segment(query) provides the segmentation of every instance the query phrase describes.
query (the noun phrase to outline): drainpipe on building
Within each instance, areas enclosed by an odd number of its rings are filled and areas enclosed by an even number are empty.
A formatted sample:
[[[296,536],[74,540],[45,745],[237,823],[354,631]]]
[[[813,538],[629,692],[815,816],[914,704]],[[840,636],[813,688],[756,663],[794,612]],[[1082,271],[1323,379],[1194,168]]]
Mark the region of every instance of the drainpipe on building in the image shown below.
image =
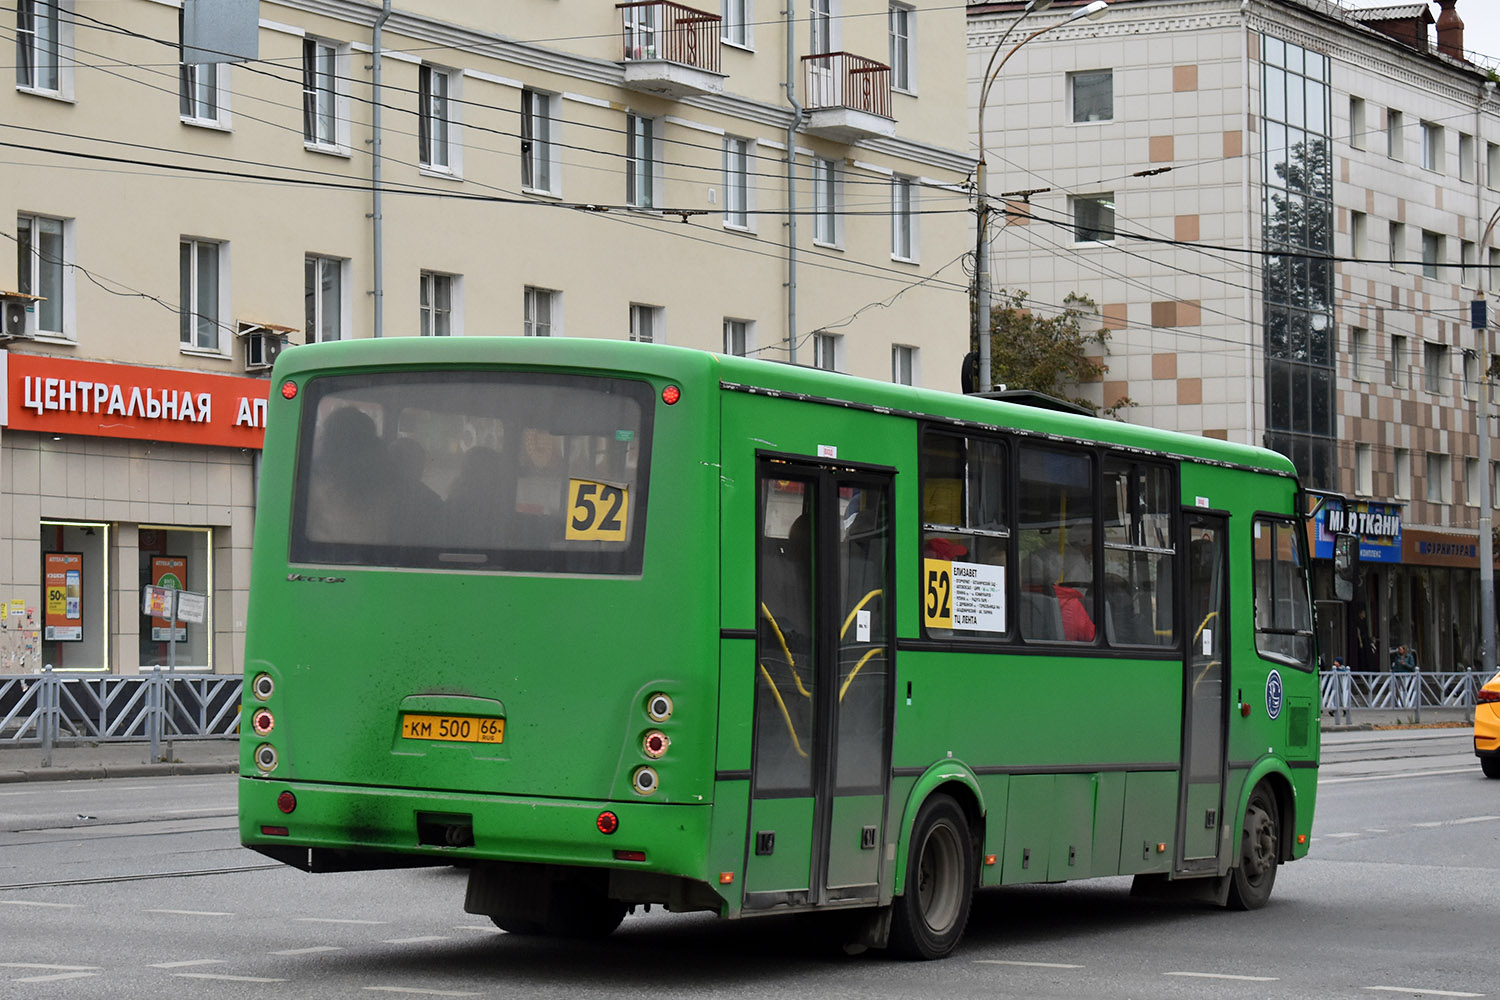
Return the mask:
[[[1253,245],[1254,216],[1252,211],[1251,168],[1252,154],[1248,147],[1253,133],[1249,130],[1251,88],[1250,83],[1249,42],[1251,35],[1248,16],[1249,0],[1241,0],[1240,13],[1243,31],[1241,50],[1243,102],[1245,110],[1242,120],[1242,190],[1244,238],[1247,249]],[[1245,428],[1245,444],[1258,445],[1255,430],[1255,408],[1256,386],[1260,384],[1254,369],[1253,330],[1249,326],[1254,314],[1254,293],[1252,284],[1247,281],[1244,294],[1244,304],[1247,329],[1244,350],[1246,371]],[[1247,265],[1247,274],[1252,272]]]
[[[796,130],[802,118],[803,107],[796,98],[795,53],[795,8],[792,0],[786,0],[785,16],[786,28],[786,72],[785,87],[792,114],[786,130],[787,238],[787,331],[788,362],[797,363],[797,225],[795,187],[795,156]]]
[[[383,0],[383,8],[374,25],[372,36],[372,131],[371,148],[372,158],[371,171],[373,242],[373,337],[383,337],[383,229],[381,184],[382,176],[382,135],[381,118],[382,96],[382,29],[392,13],[392,0]]]

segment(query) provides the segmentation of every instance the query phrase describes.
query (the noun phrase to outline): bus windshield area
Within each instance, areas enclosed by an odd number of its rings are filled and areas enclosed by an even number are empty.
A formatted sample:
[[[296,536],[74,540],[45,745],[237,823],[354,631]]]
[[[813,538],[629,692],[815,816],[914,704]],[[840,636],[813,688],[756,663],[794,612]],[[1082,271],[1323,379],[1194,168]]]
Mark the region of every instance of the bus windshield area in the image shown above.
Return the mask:
[[[645,521],[653,390],[648,383],[628,379],[552,374],[465,370],[448,372],[368,374],[314,378],[304,390],[290,554],[292,562],[438,569],[597,574],[639,574]]]

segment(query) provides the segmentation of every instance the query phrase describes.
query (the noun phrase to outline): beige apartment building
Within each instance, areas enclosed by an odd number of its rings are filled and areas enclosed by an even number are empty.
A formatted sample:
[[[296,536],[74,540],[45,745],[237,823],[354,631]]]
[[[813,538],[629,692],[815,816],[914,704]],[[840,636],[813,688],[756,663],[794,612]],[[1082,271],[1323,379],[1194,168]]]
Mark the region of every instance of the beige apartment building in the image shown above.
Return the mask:
[[[350,337],[523,335],[645,340],[756,356],[957,390],[969,316],[965,259],[973,240],[963,66],[964,10],[935,0],[805,0],[789,12],[766,0],[727,0],[706,10],[669,2],[599,3],[456,0],[6,0],[0,17],[15,54],[15,86],[0,88],[0,235],[15,245],[16,271],[0,265],[4,325],[0,541],[0,674],[54,668],[131,674],[165,664],[172,638],[177,669],[240,673],[260,438],[269,363],[282,347]],[[207,595],[205,620],[171,622],[142,613],[142,586],[160,582]]]
[[[1307,485],[1346,493],[1361,532],[1362,586],[1342,625],[1340,605],[1325,605],[1325,654],[1348,654],[1357,669],[1384,670],[1397,643],[1413,645],[1423,670],[1462,670],[1479,658],[1478,537],[1481,469],[1477,433],[1481,372],[1495,344],[1482,344],[1470,324],[1470,300],[1500,288],[1500,111],[1488,66],[1463,50],[1462,10],[1478,0],[1403,3],[1364,11],[1330,0],[1111,0],[1107,17],[1058,27],[1018,50],[995,85],[986,115],[990,191],[1011,210],[993,240],[994,286],[1028,290],[1037,309],[1058,308],[1070,291],[1088,295],[1112,334],[1107,380],[1095,388],[1100,401],[1134,400],[1125,420],[1273,447],[1294,459]],[[991,50],[1028,5],[990,2],[969,8],[970,105]],[[1082,5],[1061,0],[1029,17],[1007,45]],[[1319,597],[1327,595],[1329,542],[1319,519]]]

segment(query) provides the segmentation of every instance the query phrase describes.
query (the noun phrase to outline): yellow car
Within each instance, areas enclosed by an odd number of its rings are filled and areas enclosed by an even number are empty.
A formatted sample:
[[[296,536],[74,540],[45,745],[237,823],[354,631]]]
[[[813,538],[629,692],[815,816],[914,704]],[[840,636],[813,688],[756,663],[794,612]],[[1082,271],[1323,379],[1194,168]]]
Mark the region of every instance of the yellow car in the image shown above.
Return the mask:
[[[1476,693],[1474,738],[1475,754],[1479,758],[1484,775],[1488,778],[1500,778],[1500,674],[1497,674]]]

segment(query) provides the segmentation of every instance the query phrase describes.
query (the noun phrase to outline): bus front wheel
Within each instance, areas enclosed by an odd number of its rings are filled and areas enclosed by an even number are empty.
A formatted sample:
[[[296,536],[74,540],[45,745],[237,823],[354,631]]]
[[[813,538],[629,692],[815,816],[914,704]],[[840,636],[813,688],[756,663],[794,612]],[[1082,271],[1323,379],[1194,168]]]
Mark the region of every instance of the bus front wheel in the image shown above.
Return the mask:
[[[1263,907],[1270,898],[1280,859],[1280,816],[1275,796],[1263,782],[1254,789],[1248,802],[1242,827],[1239,864],[1232,870],[1228,902],[1231,909],[1251,910]]]
[[[960,805],[947,795],[934,795],[924,803],[914,823],[903,895],[894,900],[888,951],[899,957],[911,959],[934,959],[944,957],[955,948],[967,924],[973,893],[976,857],[967,817]]]

